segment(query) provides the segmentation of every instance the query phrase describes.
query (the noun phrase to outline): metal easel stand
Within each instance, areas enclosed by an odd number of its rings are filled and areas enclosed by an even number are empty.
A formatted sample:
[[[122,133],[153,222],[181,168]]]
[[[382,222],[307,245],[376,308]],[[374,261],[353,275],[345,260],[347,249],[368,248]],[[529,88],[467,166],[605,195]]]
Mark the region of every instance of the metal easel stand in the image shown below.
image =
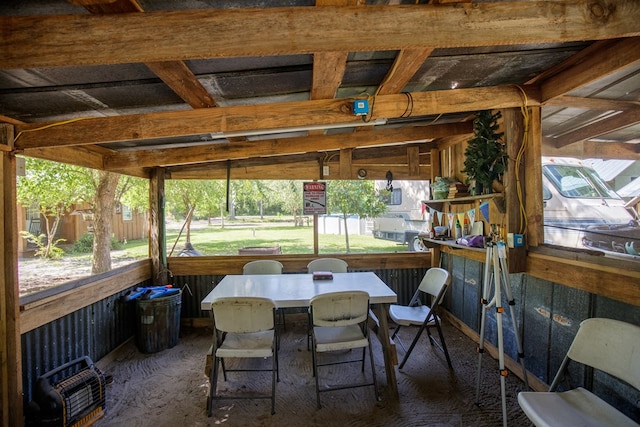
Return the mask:
[[[524,355],[518,331],[514,308],[515,303],[511,290],[506,262],[506,250],[504,242],[488,242],[487,247],[483,281],[484,288],[481,300],[482,312],[478,353],[478,372],[476,388],[476,405],[479,405],[482,356],[484,352],[484,340],[486,316],[489,309],[495,306],[499,359],[499,367],[501,391],[503,426],[507,427],[506,396],[506,377],[508,373],[505,367],[504,358],[503,316],[504,312],[501,291],[504,290],[508,303],[517,344],[518,352],[518,357],[522,367],[524,380],[527,390],[529,387],[524,362]],[[493,298],[489,298],[493,290]]]

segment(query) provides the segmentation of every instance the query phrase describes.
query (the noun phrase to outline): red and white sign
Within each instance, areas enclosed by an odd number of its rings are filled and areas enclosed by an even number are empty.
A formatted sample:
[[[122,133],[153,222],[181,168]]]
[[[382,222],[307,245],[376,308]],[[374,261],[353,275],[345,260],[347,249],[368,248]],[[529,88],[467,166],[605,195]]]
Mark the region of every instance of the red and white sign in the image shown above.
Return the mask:
[[[303,215],[326,214],[326,182],[303,182]]]

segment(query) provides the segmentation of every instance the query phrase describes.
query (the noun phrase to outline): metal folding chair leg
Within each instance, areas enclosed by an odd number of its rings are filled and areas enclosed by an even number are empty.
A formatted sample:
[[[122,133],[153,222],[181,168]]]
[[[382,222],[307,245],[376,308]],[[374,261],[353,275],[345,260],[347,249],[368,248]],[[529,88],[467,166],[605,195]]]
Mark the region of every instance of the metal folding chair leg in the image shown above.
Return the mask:
[[[432,335],[429,330],[430,327],[428,319],[421,325],[408,350],[405,354],[402,361],[399,366],[399,369],[402,369],[412,352],[422,334],[426,329],[429,341],[432,345],[436,345],[445,355],[449,368],[453,370],[453,368],[444,337],[441,328],[439,320],[436,317],[434,322],[437,329],[440,339],[439,343]]]

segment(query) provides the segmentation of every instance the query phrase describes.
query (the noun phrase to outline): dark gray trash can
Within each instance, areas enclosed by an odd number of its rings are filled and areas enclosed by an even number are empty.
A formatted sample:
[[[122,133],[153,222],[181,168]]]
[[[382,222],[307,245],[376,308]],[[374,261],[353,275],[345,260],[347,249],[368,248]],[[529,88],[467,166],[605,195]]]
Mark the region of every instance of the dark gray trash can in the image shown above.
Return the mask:
[[[171,296],[148,299],[137,298],[136,303],[136,317],[137,321],[136,336],[136,343],[139,350],[144,353],[154,353],[176,346],[179,340],[181,300],[182,293],[181,291]]]

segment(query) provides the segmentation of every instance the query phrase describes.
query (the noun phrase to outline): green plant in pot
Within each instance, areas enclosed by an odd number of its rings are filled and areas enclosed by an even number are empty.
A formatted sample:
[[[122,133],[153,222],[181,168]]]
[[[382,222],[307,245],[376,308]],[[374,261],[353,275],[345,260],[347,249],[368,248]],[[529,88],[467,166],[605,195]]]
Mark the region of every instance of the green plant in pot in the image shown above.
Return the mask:
[[[499,111],[494,113],[489,110],[476,112],[476,117],[473,124],[474,137],[468,141],[467,147],[465,151],[465,159],[463,172],[467,174],[468,180],[476,182],[475,194],[487,194],[492,192],[493,181],[502,182],[502,177],[507,167],[507,160],[508,158],[504,142],[502,141],[503,133],[497,131],[499,127],[498,121],[501,116]]]

